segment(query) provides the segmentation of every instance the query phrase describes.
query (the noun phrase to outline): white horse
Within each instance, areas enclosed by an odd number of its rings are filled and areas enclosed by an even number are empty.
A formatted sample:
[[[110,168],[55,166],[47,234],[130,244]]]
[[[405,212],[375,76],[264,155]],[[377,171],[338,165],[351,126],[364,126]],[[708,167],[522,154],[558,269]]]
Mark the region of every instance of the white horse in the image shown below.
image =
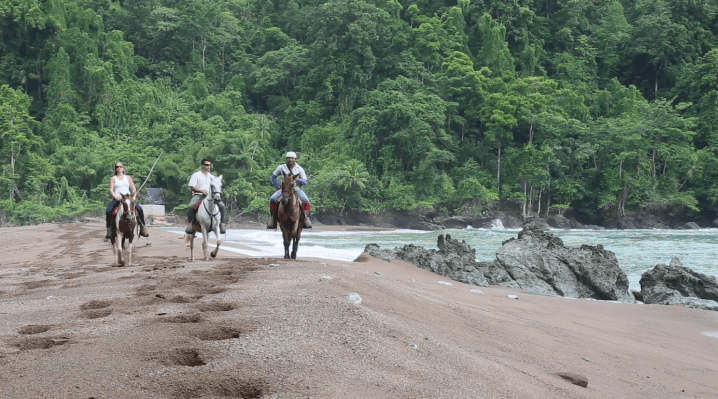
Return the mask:
[[[217,246],[215,250],[210,253],[211,257],[215,258],[222,241],[220,238],[219,229],[221,221],[221,217],[219,209],[215,203],[221,200],[220,194],[222,190],[221,176],[211,179],[211,191],[210,195],[204,198],[198,208],[193,227],[195,231],[200,230],[203,236],[202,246],[204,257],[204,261],[208,260],[207,254],[208,238],[208,233],[213,231],[217,239]],[[189,241],[190,249],[190,261],[194,261],[193,250],[193,246],[195,234],[185,234],[185,242]]]
[[[131,265],[132,248],[132,244],[134,237],[134,233],[137,226],[137,213],[135,207],[135,202],[130,194],[123,194],[118,206],[116,215],[114,217],[115,230],[110,240],[112,245],[116,263],[120,266],[125,266],[125,263],[122,259],[122,249],[124,249],[125,240],[129,240],[128,256],[128,260],[127,264]]]

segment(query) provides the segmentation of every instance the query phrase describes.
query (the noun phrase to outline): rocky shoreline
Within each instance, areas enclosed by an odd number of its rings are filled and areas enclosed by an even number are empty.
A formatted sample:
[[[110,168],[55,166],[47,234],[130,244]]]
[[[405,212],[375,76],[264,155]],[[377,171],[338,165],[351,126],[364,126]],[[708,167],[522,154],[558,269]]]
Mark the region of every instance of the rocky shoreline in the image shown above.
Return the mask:
[[[438,230],[454,228],[462,229],[468,227],[488,229],[498,227],[514,229],[524,227],[530,224],[535,225],[545,230],[551,229],[582,229],[593,230],[616,229],[620,230],[631,229],[687,229],[718,228],[718,219],[712,220],[692,216],[683,210],[675,208],[667,204],[652,204],[628,213],[620,218],[580,222],[578,213],[562,215],[552,215],[542,218],[531,217],[523,218],[519,212],[509,211],[486,210],[478,214],[449,215],[445,212],[429,209],[419,209],[408,211],[388,210],[376,213],[352,211],[342,213],[330,211],[317,211],[313,216],[317,222],[327,225],[348,225],[425,230]]]
[[[680,259],[674,257],[669,265],[657,265],[652,269],[644,272],[640,281],[642,291],[630,291],[627,275],[620,268],[614,254],[600,246],[583,245],[578,248],[565,247],[561,239],[535,225],[528,225],[514,238],[505,241],[496,254],[496,260],[489,262],[476,262],[475,250],[463,241],[452,239],[450,235],[439,235],[437,244],[438,250],[428,250],[420,246],[410,244],[390,250],[381,248],[376,244],[367,244],[364,253],[386,261],[398,259],[410,262],[417,266],[457,281],[483,287],[495,285],[524,290],[529,293],[540,295],[615,301],[630,303],[640,302],[650,304],[680,305],[692,308],[718,311],[718,282],[715,277],[704,275],[682,266]]]

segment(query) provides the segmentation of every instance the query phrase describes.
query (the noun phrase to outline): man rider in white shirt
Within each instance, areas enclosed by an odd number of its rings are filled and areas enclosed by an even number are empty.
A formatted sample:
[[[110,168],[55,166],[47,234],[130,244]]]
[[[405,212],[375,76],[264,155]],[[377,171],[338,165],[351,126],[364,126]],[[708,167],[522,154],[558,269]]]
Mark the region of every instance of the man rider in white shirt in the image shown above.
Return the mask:
[[[206,158],[201,161],[201,167],[200,171],[194,173],[191,177],[188,185],[190,188],[193,195],[189,205],[187,213],[188,225],[186,228],[186,234],[193,234],[194,230],[192,226],[195,218],[196,213],[194,209],[206,196],[210,195],[211,185],[211,179],[216,178],[210,173],[211,165],[211,161]],[[226,215],[224,203],[221,201],[216,204],[221,212],[220,234],[226,234]]]
[[[286,164],[279,165],[272,174],[271,179],[275,188],[278,190],[270,197],[270,208],[271,216],[270,221],[267,226],[267,229],[276,229],[277,225],[277,203],[282,194],[282,190],[280,189],[281,183],[277,178],[281,176],[282,179],[284,175],[292,174],[299,177],[295,186],[295,191],[302,203],[305,211],[304,218],[303,227],[308,229],[312,228],[311,222],[308,216],[308,212],[310,208],[308,196],[300,188],[308,183],[307,175],[302,167],[296,163],[297,154],[291,151],[286,153]]]

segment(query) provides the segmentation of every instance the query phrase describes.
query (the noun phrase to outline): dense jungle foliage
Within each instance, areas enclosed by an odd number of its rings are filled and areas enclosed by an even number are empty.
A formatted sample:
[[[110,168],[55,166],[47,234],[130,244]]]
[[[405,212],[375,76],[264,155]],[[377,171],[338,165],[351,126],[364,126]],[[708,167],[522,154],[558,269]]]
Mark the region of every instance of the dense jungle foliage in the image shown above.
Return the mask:
[[[378,211],[387,209],[442,208],[456,213],[511,203],[527,217],[573,208],[592,218],[614,218],[648,203],[667,202],[713,218],[718,207],[718,0],[22,0],[0,0],[0,213],[5,222],[28,223],[102,209],[108,201],[108,183],[114,162],[123,161],[139,186],[157,158],[161,156],[145,187],[163,187],[171,207],[189,202],[188,180],[204,156],[214,160],[213,173],[223,175],[230,209],[262,212],[273,189],[269,177],[288,149],[296,151],[310,178],[306,190],[316,209]]]

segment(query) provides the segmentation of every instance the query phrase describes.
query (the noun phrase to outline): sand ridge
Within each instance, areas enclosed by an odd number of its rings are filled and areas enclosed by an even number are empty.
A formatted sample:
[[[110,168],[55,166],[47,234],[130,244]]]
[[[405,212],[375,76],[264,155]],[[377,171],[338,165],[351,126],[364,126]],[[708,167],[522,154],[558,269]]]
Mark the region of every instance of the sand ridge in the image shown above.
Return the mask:
[[[103,241],[104,227],[98,223],[69,223],[0,229],[0,396],[10,398],[460,398],[716,398],[718,391],[718,339],[706,333],[718,332],[717,313],[669,306],[627,304],[536,296],[501,287],[478,288],[447,279],[403,261],[340,262],[302,257],[310,253],[300,245],[299,259],[252,258],[221,250],[216,260],[188,262],[189,250],[177,235],[154,229],[150,238],[136,241],[132,265],[114,268],[111,245]],[[557,373],[576,373],[588,377],[588,388],[579,387],[559,377]],[[360,305],[346,300],[351,292],[362,296]]]

